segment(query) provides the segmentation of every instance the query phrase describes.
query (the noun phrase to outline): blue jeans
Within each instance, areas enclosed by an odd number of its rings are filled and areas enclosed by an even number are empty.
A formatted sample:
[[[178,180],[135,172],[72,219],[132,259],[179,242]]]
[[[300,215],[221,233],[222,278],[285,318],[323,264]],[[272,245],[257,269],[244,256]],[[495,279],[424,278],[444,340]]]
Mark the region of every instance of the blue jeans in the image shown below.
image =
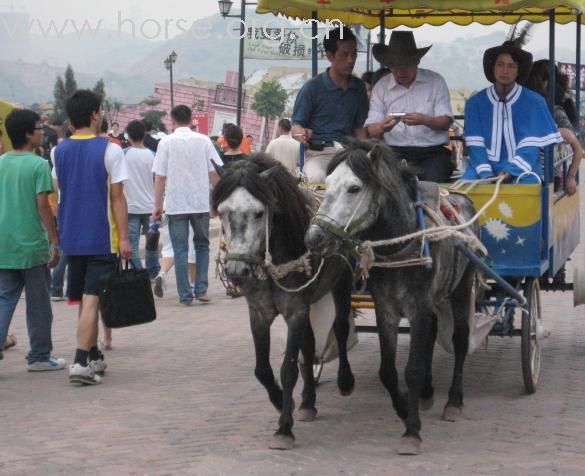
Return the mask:
[[[64,297],[64,277],[67,265],[67,257],[62,255],[58,264],[52,271],[51,288],[51,296],[60,297]]]
[[[46,265],[42,265],[28,269],[18,270],[0,269],[0,341],[3,345],[6,339],[12,318],[17,304],[24,288],[26,299],[26,317],[30,346],[30,350],[26,357],[29,363],[49,359],[52,349],[51,331],[53,316],[50,301],[50,285],[51,281],[50,272]]]
[[[190,303],[193,299],[193,294],[189,285],[188,268],[188,246],[189,224],[194,230],[194,246],[196,257],[196,278],[194,290],[196,297],[207,294],[208,284],[209,250],[209,213],[193,213],[191,214],[168,215],[169,223],[169,234],[174,251],[175,271],[179,299],[183,303]]]
[[[137,269],[142,269],[142,265],[139,250],[139,245],[140,235],[147,232],[149,228],[150,222],[149,223],[150,215],[148,214],[128,214],[128,221],[129,239],[132,249],[132,264]],[[159,253],[157,249],[152,251],[146,250],[145,255],[146,268],[151,279],[155,278],[158,274],[160,270],[159,257]]]

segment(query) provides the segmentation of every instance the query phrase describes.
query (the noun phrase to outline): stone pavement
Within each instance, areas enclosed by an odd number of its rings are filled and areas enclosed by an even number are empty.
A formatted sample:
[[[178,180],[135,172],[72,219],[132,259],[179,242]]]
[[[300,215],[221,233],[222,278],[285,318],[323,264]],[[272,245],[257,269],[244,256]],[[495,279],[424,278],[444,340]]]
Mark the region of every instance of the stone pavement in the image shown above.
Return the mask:
[[[0,475],[327,475],[510,474],[515,475],[584,474],[585,468],[585,307],[573,309],[571,293],[543,294],[543,317],[552,334],[544,344],[540,387],[534,395],[525,395],[522,382],[519,339],[490,338],[488,347],[471,356],[465,366],[465,419],[457,424],[440,421],[441,410],[446,400],[453,360],[439,348],[434,362],[435,406],[422,415],[423,452],[418,457],[399,457],[396,453],[403,428],[392,409],[389,397],[378,380],[379,346],[375,335],[360,335],[360,342],[349,356],[357,380],[354,395],[341,398],[335,386],[336,363],[326,364],[318,390],[319,417],[314,423],[295,423],[296,449],[284,453],[266,449],[279,416],[269,404],[266,394],[253,375],[254,355],[244,298],[230,299],[211,272],[210,294],[214,303],[186,308],[176,306],[177,298],[172,281],[164,298],[157,300],[159,316],[155,323],[114,331],[113,350],[105,353],[109,367],[102,385],[82,388],[69,385],[66,372],[26,373],[24,356],[27,350],[23,300],[19,303],[11,330],[17,334],[19,342],[0,363]],[[72,360],[75,344],[76,307],[54,302],[54,354]],[[282,322],[275,323],[273,361],[278,363]],[[400,336],[399,365],[403,369],[408,351],[408,336]],[[574,259],[585,260],[582,244]],[[299,384],[295,396],[300,402]]]

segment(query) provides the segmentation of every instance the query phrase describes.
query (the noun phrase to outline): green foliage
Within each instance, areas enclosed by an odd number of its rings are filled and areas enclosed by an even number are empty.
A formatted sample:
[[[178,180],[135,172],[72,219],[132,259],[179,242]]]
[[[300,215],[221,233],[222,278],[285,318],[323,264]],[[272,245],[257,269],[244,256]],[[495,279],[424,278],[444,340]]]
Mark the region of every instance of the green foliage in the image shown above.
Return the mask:
[[[259,89],[254,96],[255,102],[252,107],[259,115],[268,119],[273,119],[279,117],[284,112],[288,96],[287,93],[277,80],[270,80],[268,81],[263,81]]]
[[[64,79],[60,75],[56,79],[53,92],[54,96],[54,107],[53,118],[62,123],[65,122],[66,118],[65,104],[67,100],[78,88],[75,78],[75,75],[71,65],[68,65],[65,72]]]
[[[96,83],[93,89],[93,92],[101,98],[101,99],[103,103],[106,99],[106,95],[105,84],[103,78],[100,78]]]
[[[262,138],[263,146],[267,143],[269,134],[268,125],[270,120],[281,116],[285,109],[288,96],[286,91],[277,80],[269,80],[263,81],[259,89],[254,96],[255,102],[252,107],[258,114],[265,119],[264,137]]]
[[[160,104],[161,100],[157,98],[152,97],[148,97],[143,100],[142,103],[154,109],[154,106],[156,106]]]
[[[159,128],[162,123],[162,118],[166,115],[166,111],[163,111],[151,110],[141,113],[140,112],[141,117],[148,120],[149,121],[153,124],[153,128]]]

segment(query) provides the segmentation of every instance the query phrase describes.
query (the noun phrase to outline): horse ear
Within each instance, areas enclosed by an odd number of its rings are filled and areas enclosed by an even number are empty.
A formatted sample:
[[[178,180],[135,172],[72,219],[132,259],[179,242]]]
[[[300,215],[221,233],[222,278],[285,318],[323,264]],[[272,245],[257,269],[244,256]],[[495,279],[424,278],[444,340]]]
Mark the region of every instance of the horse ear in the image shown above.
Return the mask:
[[[400,162],[400,167],[403,168],[407,168],[408,166],[408,162],[404,159],[403,158]]]
[[[274,166],[270,168],[265,170],[259,174],[262,179],[266,180],[270,179],[273,174],[277,171],[278,166]]]
[[[225,175],[225,169],[214,161],[212,159],[211,162],[215,170],[221,178],[222,177]]]

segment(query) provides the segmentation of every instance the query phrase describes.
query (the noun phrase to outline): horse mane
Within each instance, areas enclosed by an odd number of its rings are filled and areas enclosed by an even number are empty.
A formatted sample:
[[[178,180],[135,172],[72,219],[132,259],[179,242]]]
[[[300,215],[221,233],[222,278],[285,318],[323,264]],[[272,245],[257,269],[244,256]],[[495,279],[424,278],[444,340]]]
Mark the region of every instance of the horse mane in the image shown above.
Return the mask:
[[[230,163],[224,169],[221,179],[215,187],[212,196],[212,207],[216,212],[219,205],[231,195],[237,187],[242,187],[265,205],[271,213],[273,222],[272,227],[270,247],[273,251],[275,242],[284,236],[288,253],[296,258],[306,251],[304,240],[304,235],[310,223],[310,203],[308,197],[301,192],[295,179],[281,163],[273,159],[269,154],[261,153],[254,153],[249,158]]]
[[[371,141],[363,141],[353,144],[336,154],[328,166],[327,175],[331,174],[342,162],[346,162],[354,174],[363,182],[398,205],[405,198],[404,194],[414,201],[416,197],[416,175],[413,169],[401,163],[394,152],[383,143]]]

